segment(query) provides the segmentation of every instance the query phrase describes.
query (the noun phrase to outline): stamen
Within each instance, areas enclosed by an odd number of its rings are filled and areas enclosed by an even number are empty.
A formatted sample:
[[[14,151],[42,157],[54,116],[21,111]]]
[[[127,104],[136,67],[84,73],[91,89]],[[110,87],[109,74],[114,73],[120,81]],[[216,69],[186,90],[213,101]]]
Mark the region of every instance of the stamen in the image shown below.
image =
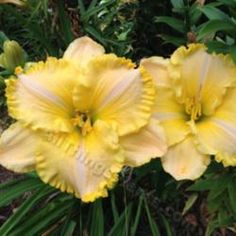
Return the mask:
[[[90,118],[88,114],[88,112],[76,112],[74,118],[72,118],[72,122],[74,126],[76,126],[80,130],[82,135],[84,136],[92,130],[92,123]]]
[[[191,116],[191,120],[195,120],[200,119],[198,118],[202,115],[201,108],[201,103],[194,98],[187,98],[185,101],[185,109],[186,113],[190,115]]]

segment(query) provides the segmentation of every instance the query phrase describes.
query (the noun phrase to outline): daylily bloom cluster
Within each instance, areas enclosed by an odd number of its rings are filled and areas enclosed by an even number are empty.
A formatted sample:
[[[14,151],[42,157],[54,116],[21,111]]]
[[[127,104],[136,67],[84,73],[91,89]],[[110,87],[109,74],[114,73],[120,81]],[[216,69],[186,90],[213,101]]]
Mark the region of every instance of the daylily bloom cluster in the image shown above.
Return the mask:
[[[74,194],[85,202],[92,201],[99,197],[107,196],[107,189],[112,187],[118,179],[118,174],[124,165],[133,166],[138,166],[148,162],[153,158],[164,155],[167,148],[164,132],[158,121],[151,119],[152,111],[156,97],[156,92],[152,78],[142,67],[136,68],[135,64],[124,58],[120,58],[113,54],[104,54],[104,48],[88,37],[82,37],[71,43],[61,59],[48,58],[46,62],[37,62],[24,71],[17,69],[17,78],[11,78],[7,80],[6,96],[9,113],[17,122],[12,125],[2,134],[0,144],[0,164],[11,170],[18,172],[27,172],[35,170],[43,181],[63,191]]]
[[[125,165],[135,167],[149,162],[151,158],[160,157],[165,170],[178,180],[183,179],[195,179],[202,175],[210,162],[210,158],[213,154],[218,162],[222,162],[226,166],[236,166],[236,107],[233,102],[236,98],[236,68],[230,56],[211,54],[207,53],[207,49],[201,44],[191,44],[187,47],[179,47],[169,59],[154,57],[143,59],[138,67],[128,59],[120,58],[113,54],[105,54],[103,47],[87,37],[82,37],[71,43],[61,59],[48,58],[46,62],[38,62],[28,69],[22,70],[17,69],[17,78],[8,79],[6,93],[9,112],[12,117],[18,121],[2,134],[0,146],[0,164],[16,172],[26,172],[35,170],[43,181],[63,191],[73,193],[84,201],[94,201],[97,197],[107,196],[107,189],[111,188],[118,179],[118,174]]]
[[[201,44],[192,44],[187,47],[179,47],[173,54],[170,59],[164,59],[160,57],[154,57],[143,59],[141,63],[149,72],[153,77],[155,81],[158,95],[155,105],[153,117],[159,120],[164,128],[166,133],[168,146],[168,151],[162,159],[163,168],[178,180],[183,179],[196,179],[205,171],[210,161],[210,156],[213,154],[218,162],[223,162],[224,166],[236,166],[236,107],[235,103],[236,99],[236,68],[232,60],[229,55],[213,54],[208,54],[206,47]]]

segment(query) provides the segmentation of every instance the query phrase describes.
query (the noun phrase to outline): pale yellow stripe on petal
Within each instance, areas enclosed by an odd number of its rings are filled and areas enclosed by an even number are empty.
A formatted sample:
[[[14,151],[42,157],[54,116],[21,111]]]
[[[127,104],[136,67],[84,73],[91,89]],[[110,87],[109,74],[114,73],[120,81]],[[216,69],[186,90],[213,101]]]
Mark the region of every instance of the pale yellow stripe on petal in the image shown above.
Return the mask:
[[[110,124],[121,136],[137,130],[147,124],[151,114],[151,110],[154,103],[155,95],[155,89],[151,78],[148,73],[143,70],[145,69],[134,69],[134,64],[129,60],[123,58],[119,58],[112,54],[110,55],[104,55],[93,60],[88,65],[88,67],[84,74],[83,84],[78,85],[74,92],[74,99],[75,105],[78,110],[85,110],[92,111],[92,116],[96,119],[100,119]]]
[[[122,58],[116,57],[113,53],[108,55],[104,55],[92,60],[88,65],[83,71],[83,75],[80,77],[80,81],[75,88],[73,92],[73,98],[74,104],[77,109],[81,111],[88,110],[95,110],[100,109],[100,105],[103,103],[104,99],[108,97],[108,96],[116,85],[118,83],[123,80],[127,72],[132,71],[135,65],[129,60]]]
[[[147,124],[151,116],[152,110],[154,103],[155,97],[155,89],[153,83],[147,72],[141,68],[140,71],[136,71],[136,73],[130,73],[129,76],[134,77],[131,79],[132,83],[128,83],[129,79],[126,79],[128,86],[124,86],[123,90],[119,91],[119,96],[113,97],[112,95],[109,103],[101,110],[103,111],[98,112],[98,116],[105,121],[109,123],[115,128],[116,128],[120,136],[122,136],[136,131]],[[115,88],[119,90],[121,88],[117,87]]]
[[[41,62],[34,64],[31,68],[26,71],[26,74],[20,74],[18,79],[10,79],[6,81],[7,86],[6,91],[7,101],[9,112],[12,117],[21,121],[35,129],[43,129],[51,131],[60,131],[67,132],[73,129],[73,127],[70,120],[74,114],[74,110],[72,98],[72,91],[77,81],[80,72],[67,62],[53,58],[49,58],[45,64]]]

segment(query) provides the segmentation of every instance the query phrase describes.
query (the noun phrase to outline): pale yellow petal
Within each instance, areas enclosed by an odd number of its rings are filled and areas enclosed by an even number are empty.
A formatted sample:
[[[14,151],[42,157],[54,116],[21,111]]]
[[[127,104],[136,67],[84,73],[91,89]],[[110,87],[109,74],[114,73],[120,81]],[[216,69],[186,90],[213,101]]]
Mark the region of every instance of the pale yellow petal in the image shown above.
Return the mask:
[[[86,112],[87,111],[91,111],[92,120],[100,119],[110,124],[121,136],[137,130],[146,125],[151,115],[151,110],[154,103],[155,95],[155,89],[151,77],[142,69],[134,69],[135,65],[129,60],[123,58],[119,58],[112,54],[108,55],[104,55],[93,60],[89,63],[87,69],[84,73],[84,78],[74,91],[74,102],[78,110]]]
[[[120,143],[124,150],[126,159],[125,160],[125,165],[134,167],[142,165],[149,162],[152,158],[161,157],[166,153],[167,147],[165,134],[163,129],[160,125],[158,121],[152,119],[148,125],[144,127],[138,132],[127,135],[120,138]]]
[[[206,169],[210,161],[210,157],[209,155],[201,154],[196,148],[191,137],[189,137],[182,141],[182,142],[170,147],[167,153],[164,157],[161,158],[164,170],[170,174],[177,180],[189,179],[192,180],[196,179],[202,175]]]
[[[73,128],[70,121],[74,111],[72,97],[72,91],[75,85],[79,73],[77,69],[69,63],[65,61],[52,58],[49,58],[46,63],[41,62],[37,63],[24,74],[18,74],[19,79],[11,79],[7,80],[7,86],[6,93],[9,112],[12,117],[25,123],[30,125],[34,129],[42,129],[54,131],[69,131]]]
[[[12,125],[6,130],[2,134],[0,141],[0,165],[1,165],[10,170],[17,172],[28,172],[34,170],[35,166],[35,159],[37,148],[41,140],[40,136],[36,133],[27,128],[25,128],[18,122]]]
[[[16,4],[14,5],[22,6],[26,5],[27,1],[26,3],[26,0],[0,0],[0,4],[9,3]]]
[[[159,120],[164,128],[167,138],[168,147],[179,142],[183,140],[186,136],[186,135],[190,133],[190,130],[186,122],[188,118],[184,111],[184,107],[176,101],[175,96],[172,90],[168,88],[162,87],[158,87],[157,90],[157,96],[155,105],[154,110],[153,117]]]
[[[85,36],[74,40],[68,47],[64,54],[63,58],[65,58],[73,61],[76,65],[81,66],[86,66],[87,63],[94,57],[104,54],[105,50],[102,46],[94,41],[90,38],[86,36]]]
[[[51,141],[43,145],[40,155],[37,156],[37,163],[36,168],[39,175],[43,181],[61,190],[74,194],[85,202],[93,201],[97,198],[107,196],[107,189],[112,187],[118,179],[118,173],[121,169],[123,164],[123,153],[120,148],[118,142],[118,138],[114,131],[101,121],[97,121],[94,125],[93,130],[84,137],[80,136],[76,133],[67,136],[67,135],[52,136],[49,140]]]
[[[214,54],[210,54],[206,52],[206,48],[200,44],[192,44],[187,47],[181,47],[175,51],[171,58],[171,65],[169,69],[170,76],[174,83],[174,88],[177,96],[182,103],[186,102],[186,99],[192,99],[196,102],[201,103],[201,111],[203,114],[208,116],[213,114],[216,108],[221,104],[222,100],[227,88],[234,85],[236,80],[236,71],[235,66],[232,60],[229,56],[218,55]]]
[[[222,105],[218,108],[214,116],[208,119],[204,119],[196,124],[196,142],[198,145],[200,150],[206,153],[212,154],[216,155],[216,161],[222,161],[225,166],[233,165],[234,167],[236,164],[236,109],[235,105],[236,95],[236,89],[229,89],[225,97],[224,97]]]
[[[168,71],[169,59],[165,59],[161,57],[153,56],[153,57],[141,59],[140,65],[144,67],[151,75],[156,85],[157,86],[171,87],[171,83]]]

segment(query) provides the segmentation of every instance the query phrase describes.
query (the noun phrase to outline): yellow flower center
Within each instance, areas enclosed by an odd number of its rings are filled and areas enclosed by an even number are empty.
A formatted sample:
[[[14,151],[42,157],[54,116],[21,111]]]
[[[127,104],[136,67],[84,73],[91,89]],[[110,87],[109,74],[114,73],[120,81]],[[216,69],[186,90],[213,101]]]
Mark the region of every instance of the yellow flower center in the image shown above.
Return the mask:
[[[192,121],[193,120],[198,120],[202,114],[201,104],[199,100],[194,97],[190,98],[187,98],[185,101],[185,110],[188,115],[190,115]]]
[[[92,130],[92,124],[91,117],[90,117],[88,112],[83,112],[77,111],[75,112],[75,116],[76,117],[72,118],[72,122],[74,126],[76,126],[80,130],[82,135],[84,136]]]

